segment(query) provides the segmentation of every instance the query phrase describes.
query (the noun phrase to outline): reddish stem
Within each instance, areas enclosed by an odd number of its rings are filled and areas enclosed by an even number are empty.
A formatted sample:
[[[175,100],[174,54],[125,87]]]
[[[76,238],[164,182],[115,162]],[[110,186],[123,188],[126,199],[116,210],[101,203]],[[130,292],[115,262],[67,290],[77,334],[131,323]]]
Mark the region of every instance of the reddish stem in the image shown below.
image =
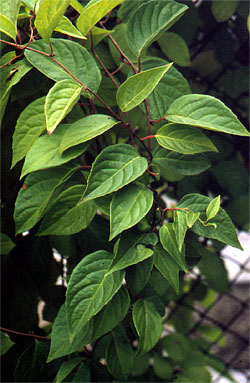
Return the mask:
[[[26,333],[24,333],[12,330],[1,327],[0,326],[0,330],[3,331],[10,333],[12,333],[18,335],[32,337],[48,340],[50,340],[50,338],[38,335]]]
[[[155,120],[150,120],[151,123],[157,123],[166,119],[164,118],[166,117],[162,117],[162,118]]]
[[[157,136],[155,135],[149,135],[151,136],[147,136],[143,138],[140,138],[141,141],[143,141],[147,139],[154,138]]]

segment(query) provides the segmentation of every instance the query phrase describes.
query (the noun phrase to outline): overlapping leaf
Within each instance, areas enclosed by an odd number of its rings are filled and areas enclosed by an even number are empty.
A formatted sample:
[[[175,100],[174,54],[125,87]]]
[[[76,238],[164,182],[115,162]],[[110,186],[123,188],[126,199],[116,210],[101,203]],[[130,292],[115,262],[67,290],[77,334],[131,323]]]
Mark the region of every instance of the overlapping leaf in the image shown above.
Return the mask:
[[[58,125],[71,110],[78,100],[82,91],[82,87],[74,81],[65,79],[58,82],[50,89],[46,97],[45,102],[45,106],[44,110],[46,118],[46,127],[49,134],[50,134],[55,130]]]
[[[207,95],[193,94],[191,95],[184,95],[173,102],[168,109],[166,113],[166,119],[172,122],[196,126],[211,130],[242,136],[249,136],[250,134],[237,118],[236,115],[219,100],[214,97]]]
[[[115,328],[119,322],[123,319],[129,309],[130,299],[127,289],[123,286],[113,297],[110,302],[105,305],[101,311],[82,327],[78,334],[71,340],[70,334],[66,316],[66,309],[65,304],[61,307],[55,320],[52,327],[50,354],[49,352],[48,361],[67,355],[80,349],[85,345],[96,340],[98,338]]]
[[[184,242],[185,235],[187,230],[187,223],[186,216],[186,212],[180,211],[175,211],[174,214],[174,222],[173,226],[176,236],[176,238],[178,246],[178,249],[181,253],[182,246]]]
[[[72,371],[81,361],[82,359],[81,357],[77,357],[72,359],[71,359],[62,363],[56,375],[55,379],[55,383],[61,383]]]
[[[16,234],[18,234],[28,230],[34,226],[40,220],[44,213],[48,203],[55,189],[71,175],[75,170],[73,166],[61,166],[61,167],[39,171],[28,175],[25,180],[25,187],[20,190],[16,199],[14,215],[16,230]]]
[[[156,245],[157,241],[158,241],[157,236],[153,233],[138,234],[137,232],[129,231],[131,232],[124,233],[118,243],[115,252],[114,258],[110,266],[110,272],[126,268],[127,267],[140,262],[150,257],[153,253],[150,249],[146,248],[146,245]]]
[[[0,233],[0,241],[1,245],[0,250],[0,254],[7,254],[16,246],[14,242],[5,234],[4,233]]]
[[[95,114],[82,118],[78,120],[70,126],[70,128],[66,130],[62,138],[60,145],[60,149],[59,149],[61,153],[67,149],[75,145],[91,140],[91,139],[100,135],[106,131],[110,129],[115,125],[118,124],[118,121],[111,117],[107,115],[98,114]]]
[[[206,170],[211,166],[210,162],[204,154],[186,155],[171,151],[165,149],[157,146],[153,153],[153,157],[152,164],[157,166],[161,173],[161,169],[167,169],[178,173],[187,176],[196,175]]]
[[[203,236],[207,238],[217,239],[217,240],[237,248],[242,249],[238,239],[236,231],[230,218],[224,210],[225,209],[220,208],[218,213],[213,219],[213,221],[217,227],[209,226],[204,226],[198,221],[193,225],[192,230],[197,234]],[[177,206],[183,208],[187,207],[194,212],[201,212],[201,219],[206,220],[206,210],[210,202],[210,198],[199,194],[193,193],[184,196],[179,202]]]
[[[14,40],[16,40],[16,22],[21,2],[21,0],[1,0],[0,17],[0,31],[5,33],[6,34]]]
[[[215,217],[218,212],[220,208],[220,196],[218,196],[210,202],[206,210],[206,216],[207,220],[209,220]]]
[[[68,286],[66,296],[66,313],[71,339],[77,334],[84,325],[108,303],[121,286],[124,276],[124,271],[118,271],[111,274],[107,274],[114,255],[103,250],[99,250],[84,257],[80,263],[76,267],[71,275]]]
[[[163,126],[157,131],[156,138],[159,144],[164,148],[184,154],[194,154],[203,152],[208,151],[218,151],[215,147],[212,142],[206,135],[196,128],[181,124],[171,124],[171,123]]]
[[[142,158],[136,150],[132,146],[125,144],[116,144],[105,148],[98,156],[92,166],[85,195],[85,199],[88,200],[100,197],[113,192],[133,181],[145,172],[147,168],[147,162],[146,158]]]
[[[157,41],[162,51],[169,59],[177,64],[177,65],[182,66],[190,66],[190,59],[189,50],[187,45],[184,39],[176,33],[171,32],[167,32],[167,33],[161,36]]]
[[[59,21],[55,30],[59,32],[75,38],[86,39],[82,34],[72,23],[67,17],[63,16]]]
[[[163,66],[150,69],[143,71],[128,78],[119,88],[116,95],[117,103],[120,108],[124,113],[132,109],[138,105],[146,98],[147,98],[157,85],[166,72],[170,69],[172,63]]]
[[[151,43],[157,39],[160,33],[169,29],[183,14],[188,8],[187,6],[173,1],[169,1],[165,2],[163,1],[151,0],[141,5],[131,16],[128,21],[127,37],[129,45],[131,45],[138,56],[140,56],[143,50],[145,50]]]
[[[62,155],[59,153],[59,149],[62,136],[69,126],[65,124],[60,126],[51,136],[45,135],[41,135],[35,142],[32,146],[27,155],[23,166],[22,171],[21,178],[28,173],[42,169],[58,166],[63,164],[78,156],[83,153],[88,147],[89,143],[85,143],[74,147],[69,149],[64,153]]]
[[[80,30],[83,35],[86,35],[96,23],[110,11],[123,1],[124,0],[91,0],[84,8],[83,12],[81,14],[77,20],[76,24],[78,29]]]
[[[141,355],[151,350],[158,341],[161,335],[163,326],[162,319],[155,307],[153,303],[145,300],[137,300],[133,306],[132,315],[134,324],[137,332],[139,336],[139,345],[137,351],[137,356]]]
[[[49,42],[51,36],[53,31],[57,26],[59,22],[67,8],[70,4],[70,0],[43,0],[39,5],[38,11],[36,13],[36,27],[39,33],[45,42]]]
[[[125,230],[133,226],[137,223],[147,214],[151,207],[153,203],[153,194],[147,187],[142,184],[138,183],[133,183],[123,188],[114,194],[110,207],[110,240],[111,240],[120,233]]]
[[[54,60],[55,59],[67,69],[71,74],[83,84],[95,92],[98,90],[101,80],[101,75],[100,70],[91,54],[83,47],[79,44],[75,42],[63,39],[52,39],[50,41],[53,48],[54,57],[49,57],[30,50],[25,50],[25,55],[29,62],[46,76],[57,82],[66,79],[74,80],[72,76]],[[30,47],[48,54],[50,53],[50,48],[49,44],[42,40],[38,40],[31,43]]]
[[[222,22],[226,21],[232,17],[232,16],[235,12],[238,6],[239,2],[239,0],[224,1],[223,0],[221,1],[212,0],[212,5],[211,9],[213,14],[215,18],[218,22]]]
[[[183,250],[179,251],[177,242],[174,229],[173,227],[173,223],[167,223],[162,226],[159,232],[160,236],[160,241],[163,247],[170,255],[179,266],[186,272],[188,272],[188,269],[185,260],[185,251],[184,246],[183,244],[182,249]]]
[[[18,118],[13,137],[13,141],[12,148],[13,152],[12,165],[12,169],[18,161],[25,157],[32,145],[35,141],[46,129],[46,123],[44,111],[45,96],[37,99],[31,103],[26,107]]]
[[[69,235],[74,234],[86,228],[90,223],[96,212],[96,208],[93,201],[81,201],[81,198],[84,192],[84,185],[75,185],[70,187],[61,193],[56,199],[51,208],[44,217],[38,232],[37,235]]]
[[[177,293],[178,295],[179,291],[179,267],[177,264],[169,254],[169,253],[164,250],[160,244],[157,244],[154,248],[154,265],[173,287]]]

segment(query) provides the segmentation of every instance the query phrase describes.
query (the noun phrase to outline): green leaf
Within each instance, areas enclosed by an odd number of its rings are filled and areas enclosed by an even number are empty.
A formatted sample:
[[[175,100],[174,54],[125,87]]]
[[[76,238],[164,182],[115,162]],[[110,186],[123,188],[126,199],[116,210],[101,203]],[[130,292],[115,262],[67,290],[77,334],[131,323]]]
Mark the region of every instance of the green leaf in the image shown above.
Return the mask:
[[[10,94],[11,88],[19,82],[22,78],[26,74],[32,69],[32,67],[25,58],[21,60],[10,64],[5,67],[1,68],[0,72],[1,86],[1,91],[0,121],[2,120],[7,102]],[[0,61],[1,65],[5,64],[10,60],[16,57],[14,52],[9,52],[3,56]]]
[[[153,91],[148,97],[148,104],[150,112],[150,117],[157,120],[158,119],[164,117],[165,113],[167,109],[173,101],[185,94],[190,94],[191,92],[187,81],[177,69],[172,66],[165,74],[157,85]],[[141,65],[141,69],[145,70],[167,64],[167,61],[159,58],[154,58],[143,61]],[[139,107],[145,112],[145,105],[140,103]]]
[[[130,77],[123,83],[122,83],[117,92],[116,99],[118,105],[123,112],[126,112],[132,109],[138,105],[146,98],[147,98],[154,89],[164,75],[171,67],[172,63],[166,65],[146,70],[136,74]]]
[[[16,229],[16,235],[25,231],[27,231],[31,228],[38,222],[39,222],[44,213],[47,206],[56,188],[61,184],[67,180],[76,169],[72,166],[63,166],[52,169],[48,169],[32,173],[26,177],[24,187],[19,192],[15,204],[14,218]]]
[[[160,237],[160,241],[163,247],[180,267],[182,269],[186,272],[188,272],[188,269],[185,260],[185,249],[183,244],[182,249],[183,250],[179,251],[175,233],[173,225],[173,223],[167,223],[162,226],[159,232]]]
[[[130,374],[132,370],[133,366],[134,354],[133,350],[130,344],[125,330],[122,326],[118,326],[115,330],[112,331],[110,341],[106,349],[105,354],[106,364],[107,362],[107,368],[111,375],[117,378],[121,378],[121,377],[126,379]]]
[[[36,140],[46,129],[46,123],[45,119],[44,110],[45,96],[37,99],[28,105],[23,111],[20,115],[17,121],[13,137],[13,143],[12,145],[13,155],[11,168],[13,168],[17,162],[24,158],[28,152],[32,145]]]
[[[110,272],[122,269],[142,261],[150,257],[153,253],[151,250],[141,245],[155,245],[157,242],[157,236],[153,233],[148,233],[144,234],[132,231],[130,231],[123,234],[119,240],[117,247],[114,251],[115,255],[110,267]]]
[[[70,2],[70,6],[73,8],[80,14],[83,12],[84,8],[82,4],[77,1],[79,0],[71,0]]]
[[[133,226],[139,222],[148,212],[152,206],[153,202],[153,194],[147,187],[142,184],[138,183],[133,183],[123,188],[114,194],[110,207],[110,236],[109,240],[111,240],[123,231]]]
[[[5,33],[6,34],[14,40],[16,40],[16,24],[17,18],[19,11],[21,0],[1,0],[0,15],[0,31]]]
[[[153,257],[144,260],[131,266],[126,269],[126,279],[127,285],[131,294],[135,297],[145,286],[147,283],[150,277],[151,272],[153,268]]]
[[[159,45],[162,51],[170,60],[174,62],[178,65],[183,67],[190,66],[190,58],[189,49],[185,41],[182,37],[177,34],[173,32],[167,32],[158,39],[157,42]]]
[[[176,333],[165,336],[161,341],[163,350],[167,352],[169,357],[173,360],[179,363],[186,359],[189,355],[191,350],[190,340],[184,335],[180,333],[176,332]]]
[[[101,81],[101,74],[97,64],[89,52],[79,44],[75,42],[63,39],[52,39],[50,41],[53,48],[54,57],[49,57],[33,51],[26,49],[24,54],[30,63],[46,76],[57,82],[66,79],[75,80],[67,71],[68,71],[77,79],[83,84],[96,93],[98,89]],[[42,40],[38,40],[31,43],[29,47],[50,54],[50,48],[49,44]],[[66,71],[54,61],[54,58],[68,70]]]
[[[54,30],[67,35],[75,38],[79,38],[83,40],[86,39],[82,34],[72,23],[67,17],[63,16],[59,21],[56,28]]]
[[[185,369],[183,374],[178,374],[175,379],[175,382],[182,383],[187,382],[198,383],[202,382],[203,383],[211,383],[212,379],[210,374],[205,368],[201,367],[190,367]]]
[[[90,382],[91,377],[89,368],[85,363],[81,363],[77,368],[75,373],[73,373],[72,379],[71,381],[75,383],[77,382],[81,383],[86,382],[86,383]]]
[[[118,325],[124,318],[128,311],[130,303],[130,298],[127,289],[122,286],[109,302],[103,307],[103,309],[85,324],[72,340],[69,329],[66,316],[66,309],[65,304],[61,306],[52,328],[50,352],[48,358],[48,362],[81,349],[85,345],[94,341],[110,331]]]
[[[0,254],[6,254],[10,253],[12,249],[16,246],[14,242],[5,234],[4,233],[0,233]]]
[[[27,155],[22,169],[21,178],[27,174],[38,170],[57,166],[61,165],[67,162],[83,153],[88,149],[89,143],[85,143],[74,147],[69,149],[61,155],[59,152],[59,150],[61,139],[64,133],[64,132],[70,127],[66,124],[59,126],[54,133],[50,137],[46,134],[39,137],[32,146]]]
[[[221,293],[228,291],[229,287],[229,282],[228,278],[227,271],[223,262],[218,255],[213,253],[207,250],[203,255],[201,260],[198,265],[202,275],[204,275],[209,286],[209,287],[218,292]]]
[[[39,5],[38,11],[36,13],[36,20],[35,24],[38,32],[45,42],[49,42],[52,33],[57,26],[59,22],[66,10],[70,4],[70,0],[43,0]]]
[[[62,80],[54,84],[54,85],[49,91],[46,97],[45,102],[45,106],[44,110],[46,119],[46,127],[48,134],[51,134],[70,111],[79,99],[83,88],[78,84],[74,81],[68,80]]]
[[[178,247],[179,252],[181,252],[182,247],[187,229],[186,213],[184,212],[178,211],[174,211],[174,221],[173,226],[176,236]]]
[[[207,221],[215,217],[219,211],[220,207],[220,195],[219,195],[210,202],[206,210],[206,215]]]
[[[100,135],[114,126],[120,122],[111,117],[107,115],[99,114],[94,114],[89,116],[81,118],[72,124],[65,132],[62,138],[59,149],[61,153],[67,149],[75,145],[91,140],[91,139]]]
[[[55,378],[55,383],[61,383],[72,371],[81,361],[82,359],[81,357],[77,357],[72,359],[71,359],[62,363],[59,369]]]
[[[192,227],[199,217],[200,216],[200,212],[195,213],[191,211],[187,211],[186,215],[185,219],[186,217],[186,223],[188,227],[188,228],[192,228]]]
[[[84,257],[81,261],[75,268],[72,273],[69,281],[66,296],[66,311],[67,319],[70,331],[70,338],[72,339],[88,321],[108,303],[121,286],[123,281],[124,275],[124,271],[118,271],[108,275],[108,271],[114,255],[103,250],[99,250]]]
[[[165,119],[177,123],[197,126],[205,129],[217,131],[235,135],[245,136],[249,136],[250,134],[237,118],[235,114],[219,100],[209,95],[194,94],[190,95],[185,95],[174,101],[167,110]]]
[[[88,227],[96,212],[96,208],[93,201],[80,201],[84,192],[84,185],[75,185],[70,187],[64,191],[57,197],[50,210],[45,215],[38,231],[37,235],[69,235],[74,234]]]
[[[116,191],[134,180],[143,174],[146,170],[148,165],[146,158],[142,158],[132,146],[125,144],[117,144],[106,147],[97,157],[92,166],[88,181],[85,197],[86,200],[97,198]]]
[[[9,336],[5,333],[1,331],[1,356],[8,352],[9,349],[15,344],[14,342],[10,340]]]
[[[169,254],[169,253],[164,250],[160,244],[157,244],[154,248],[154,265],[167,280],[175,290],[178,295],[179,291],[179,267]]]
[[[153,303],[145,300],[137,300],[133,306],[132,315],[134,324],[137,332],[139,336],[139,343],[137,351],[137,356],[141,355],[147,352],[153,348],[158,341],[161,335],[163,326],[162,319],[155,307]]]
[[[110,11],[123,1],[124,0],[90,0],[79,17],[76,24],[78,29],[80,30],[83,35],[86,35],[95,24]]]
[[[189,176],[198,174],[206,170],[211,166],[210,162],[204,154],[186,155],[171,151],[165,149],[158,146],[153,152],[153,156],[152,165],[159,167],[159,171],[167,169],[175,172],[179,174]]]
[[[226,21],[232,17],[232,16],[235,12],[238,6],[239,2],[239,0],[232,0],[228,1],[222,0],[218,1],[216,0],[212,0],[212,6],[211,8],[213,15],[215,18],[217,22],[222,22]]]
[[[87,39],[84,45],[90,51],[92,46],[94,47],[100,43],[105,37],[114,32],[114,30],[110,30],[99,28],[95,26],[88,32],[88,33],[86,36]],[[92,34],[92,39],[91,37]]]
[[[158,130],[155,136],[159,145],[167,149],[178,152],[184,154],[193,154],[208,151],[217,151],[216,147],[215,147],[210,139],[206,135],[196,128],[187,125],[179,124],[171,124],[171,123],[163,126]]]
[[[173,374],[174,372],[174,365],[173,361],[169,358],[164,357],[159,354],[155,354],[154,356],[154,360],[153,369],[156,375],[157,376],[162,379],[165,380],[165,379],[169,380]]]
[[[152,0],[141,5],[131,16],[128,21],[127,38],[129,45],[131,46],[138,56],[154,41],[159,37],[160,33],[169,29],[173,24],[179,20],[179,19],[188,8],[187,6],[173,1],[164,2],[162,1]]]
[[[237,237],[237,234],[233,224],[230,218],[224,210],[220,207],[219,211],[213,221],[217,226],[216,230],[213,226],[204,227],[199,221],[196,221],[192,228],[192,231],[201,236],[208,238],[215,239],[226,244],[237,248],[242,249],[242,248]],[[205,221],[206,217],[206,209],[210,202],[210,198],[196,193],[186,195],[178,202],[177,207],[184,208],[188,208],[195,212],[201,212],[200,218]]]

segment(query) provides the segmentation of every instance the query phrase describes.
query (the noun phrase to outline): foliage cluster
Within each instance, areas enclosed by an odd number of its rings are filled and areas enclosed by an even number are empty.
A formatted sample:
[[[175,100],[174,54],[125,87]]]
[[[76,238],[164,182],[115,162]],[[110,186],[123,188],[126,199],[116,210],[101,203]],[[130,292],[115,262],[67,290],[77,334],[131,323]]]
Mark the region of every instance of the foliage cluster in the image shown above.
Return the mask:
[[[200,29],[216,25],[218,34],[229,33],[228,21],[235,12],[244,35],[246,27],[243,1],[208,2],[199,9],[192,2],[167,0],[93,0],[80,2],[76,0],[2,0],[0,14],[1,28],[1,108],[3,153],[2,254],[3,285],[2,350],[3,380],[21,382],[146,381],[211,382],[209,367],[230,377],[223,363],[208,352],[213,341],[223,342],[220,330],[211,326],[199,326],[194,338],[187,335],[193,323],[192,308],[195,302],[207,306],[213,302],[216,292],[224,292],[228,287],[227,272],[217,252],[227,244],[241,249],[234,226],[247,227],[246,206],[248,187],[241,142],[250,134],[233,112],[215,94],[203,95],[198,80],[203,75],[225,90],[232,67],[228,67],[223,78],[215,78],[231,60],[222,53],[218,40],[210,41],[209,49],[193,59],[191,50],[199,50]],[[245,85],[243,68],[236,67],[235,85],[226,90],[234,100],[240,97]],[[42,329],[38,325],[37,307],[39,299],[44,301],[43,317],[52,324]],[[198,268],[202,277],[197,280],[192,279],[193,268]],[[162,195],[166,195],[176,201],[165,205]],[[54,252],[61,254],[61,263],[56,262]],[[228,55],[237,48],[231,44]],[[191,79],[192,69],[197,74]],[[55,283],[61,275],[61,284]]]

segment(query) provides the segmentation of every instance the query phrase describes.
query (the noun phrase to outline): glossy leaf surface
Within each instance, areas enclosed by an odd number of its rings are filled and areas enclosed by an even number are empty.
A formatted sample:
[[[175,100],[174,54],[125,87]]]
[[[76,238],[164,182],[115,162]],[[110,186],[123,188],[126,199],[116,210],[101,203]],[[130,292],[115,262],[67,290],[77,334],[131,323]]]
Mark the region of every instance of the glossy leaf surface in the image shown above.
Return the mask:
[[[234,113],[219,100],[214,97],[207,95],[193,94],[191,95],[185,95],[176,100],[171,104],[166,113],[166,119],[172,122],[196,126],[206,129],[222,132],[235,135],[245,136],[249,136],[249,133],[237,118]]]
[[[69,281],[66,297],[66,314],[70,332],[70,338],[73,339],[73,336],[77,334],[84,325],[108,303],[121,286],[124,276],[124,271],[118,271],[108,275],[107,272],[112,261],[114,255],[103,250],[99,250],[84,257],[80,263],[74,269]]]
[[[206,135],[196,128],[187,125],[177,124],[166,124],[157,131],[156,138],[159,144],[160,145],[165,148],[183,154],[194,154],[209,151],[218,151],[213,144]]]
[[[84,198],[88,200],[100,197],[113,192],[121,188],[136,179],[146,171],[147,167],[147,162],[146,158],[142,158],[136,150],[132,146],[124,144],[118,144],[116,145],[112,145],[104,149],[98,156],[92,166],[88,181],[87,188]]]
[[[170,1],[167,2],[151,0],[143,4],[138,8],[136,10],[128,20],[128,29],[127,36],[128,42],[133,48],[133,49],[139,57],[144,49],[145,50],[151,43],[157,39],[160,33],[169,29],[182,15],[188,8],[185,5]]]
[[[162,325],[162,319],[155,307],[153,303],[145,300],[137,300],[133,306],[132,315],[134,324],[137,332],[139,336],[139,345],[137,351],[137,356],[141,355],[151,350],[158,341],[161,335],[163,323]]]
[[[110,240],[111,240],[120,233],[125,230],[135,225],[147,214],[151,207],[153,203],[153,193],[146,187],[142,184],[138,183],[132,183],[115,193],[110,206]]]
[[[117,92],[116,99],[118,105],[123,112],[126,112],[132,109],[138,105],[146,98],[147,98],[154,89],[164,75],[170,68],[172,64],[168,64],[163,66],[150,69],[143,71],[128,78],[119,88]]]

